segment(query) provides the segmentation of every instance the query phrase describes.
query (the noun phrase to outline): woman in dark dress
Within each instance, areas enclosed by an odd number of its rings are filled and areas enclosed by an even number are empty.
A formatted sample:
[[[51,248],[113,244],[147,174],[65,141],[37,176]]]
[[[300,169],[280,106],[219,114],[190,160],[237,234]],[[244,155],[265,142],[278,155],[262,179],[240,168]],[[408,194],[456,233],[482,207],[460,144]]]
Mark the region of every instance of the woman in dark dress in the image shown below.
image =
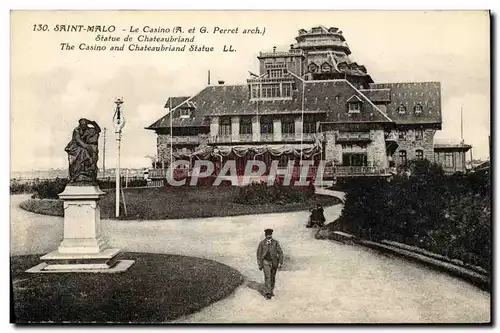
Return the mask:
[[[79,120],[79,126],[73,130],[72,139],[68,144],[64,150],[68,153],[69,169],[69,183],[88,183],[95,184],[97,181],[97,176],[98,170],[97,166],[98,156],[98,141],[101,130],[97,123],[87,119],[83,118]]]

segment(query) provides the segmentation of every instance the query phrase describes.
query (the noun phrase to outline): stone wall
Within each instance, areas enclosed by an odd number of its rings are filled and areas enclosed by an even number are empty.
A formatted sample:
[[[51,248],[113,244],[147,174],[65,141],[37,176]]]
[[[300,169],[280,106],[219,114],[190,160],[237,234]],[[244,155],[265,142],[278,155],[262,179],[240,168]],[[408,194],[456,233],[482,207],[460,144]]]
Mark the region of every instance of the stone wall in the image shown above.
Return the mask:
[[[157,151],[158,161],[160,162],[165,161],[169,159],[170,151],[170,147],[168,143],[169,137],[171,135],[162,134],[158,134],[157,137]]]
[[[388,163],[386,150],[385,137],[384,131],[381,129],[376,130],[371,130],[370,133],[371,142],[368,145],[367,149],[367,153],[368,165],[370,165],[380,169],[384,169],[388,167]]]
[[[426,158],[431,161],[435,160],[434,159],[434,137],[436,130],[432,129],[425,129],[423,132],[423,139],[418,141],[415,137],[415,130],[409,129],[411,130],[406,130],[406,140],[402,140],[398,138],[398,147],[393,156],[393,160],[397,163],[395,164],[400,166],[401,162],[399,155],[401,150],[405,150],[407,155],[407,160],[411,160],[416,158],[416,150],[423,150],[424,154],[424,158]]]
[[[332,162],[335,164],[340,164],[342,161],[342,148],[340,144],[336,144],[335,135],[337,131],[333,130],[329,130],[331,131],[326,131],[324,132],[325,144],[325,161],[328,162]]]
[[[157,150],[158,162],[164,162],[168,164],[170,161],[170,134],[158,134],[157,137]],[[192,145],[186,144],[185,145],[179,144],[174,144],[172,148],[174,152],[181,152],[187,154],[194,152],[196,146]],[[200,140],[200,144],[205,144],[208,140],[208,135],[204,134],[199,135]]]

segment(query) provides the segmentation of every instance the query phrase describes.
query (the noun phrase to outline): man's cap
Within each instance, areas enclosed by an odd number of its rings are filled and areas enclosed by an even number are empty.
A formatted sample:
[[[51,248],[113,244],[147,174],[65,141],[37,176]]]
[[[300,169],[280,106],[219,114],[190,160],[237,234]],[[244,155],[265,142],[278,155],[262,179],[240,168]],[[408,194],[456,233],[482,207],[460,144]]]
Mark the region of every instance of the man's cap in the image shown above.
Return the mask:
[[[265,229],[264,231],[266,235],[271,234],[273,233],[273,229]]]

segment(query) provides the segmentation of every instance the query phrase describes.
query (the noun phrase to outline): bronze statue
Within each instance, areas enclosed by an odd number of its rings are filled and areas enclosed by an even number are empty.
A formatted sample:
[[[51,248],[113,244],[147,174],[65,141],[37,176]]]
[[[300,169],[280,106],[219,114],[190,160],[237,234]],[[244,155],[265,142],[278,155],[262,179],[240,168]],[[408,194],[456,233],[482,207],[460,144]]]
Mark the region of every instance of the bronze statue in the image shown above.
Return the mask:
[[[97,168],[98,156],[98,141],[101,130],[98,124],[94,121],[83,118],[79,120],[79,126],[73,130],[72,139],[68,144],[64,150],[68,153],[69,167],[69,183],[75,185],[96,185],[97,181],[98,167]]]

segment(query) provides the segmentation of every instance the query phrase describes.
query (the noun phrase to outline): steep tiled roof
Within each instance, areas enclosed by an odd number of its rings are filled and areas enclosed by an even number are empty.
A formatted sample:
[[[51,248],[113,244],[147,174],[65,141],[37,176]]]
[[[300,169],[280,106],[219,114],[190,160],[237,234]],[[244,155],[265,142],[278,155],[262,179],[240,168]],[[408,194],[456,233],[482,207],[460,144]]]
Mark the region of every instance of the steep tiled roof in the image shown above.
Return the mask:
[[[208,86],[191,98],[185,100],[180,106],[190,103],[195,107],[192,118],[186,119],[173,118],[172,123],[173,127],[196,126],[209,126],[206,116],[229,115],[242,115],[302,113],[302,85],[299,81],[291,99],[260,100],[256,101],[250,100],[250,94],[248,85],[230,85]],[[391,122],[389,118],[366,97],[347,81],[343,80],[326,80],[322,81],[306,81],[305,90],[304,113],[326,113],[326,122]],[[360,113],[348,113],[347,100],[355,95],[362,103],[362,109]],[[168,114],[147,128],[154,129],[170,126],[170,117]]]
[[[172,103],[171,107],[173,108],[177,107],[177,106],[185,101],[190,97],[188,96],[186,97],[170,97],[167,101],[165,105],[165,108],[169,108],[170,107],[170,103]]]
[[[390,102],[390,95],[391,91],[388,87],[383,89],[360,89],[360,93],[361,92],[366,96],[373,102],[375,103],[386,102]]]
[[[456,140],[436,139],[434,141],[434,149],[462,149],[467,151],[468,150],[472,148],[472,146],[461,142],[457,142]]]
[[[439,82],[414,82],[410,83],[381,83],[371,84],[371,89],[377,89],[390,88],[390,102],[387,106],[387,115],[398,124],[413,124],[438,123],[442,123],[441,106],[441,90]],[[414,107],[419,104],[422,106],[422,112],[418,113],[414,112]],[[406,108],[406,112],[402,114],[397,109],[403,104]]]

